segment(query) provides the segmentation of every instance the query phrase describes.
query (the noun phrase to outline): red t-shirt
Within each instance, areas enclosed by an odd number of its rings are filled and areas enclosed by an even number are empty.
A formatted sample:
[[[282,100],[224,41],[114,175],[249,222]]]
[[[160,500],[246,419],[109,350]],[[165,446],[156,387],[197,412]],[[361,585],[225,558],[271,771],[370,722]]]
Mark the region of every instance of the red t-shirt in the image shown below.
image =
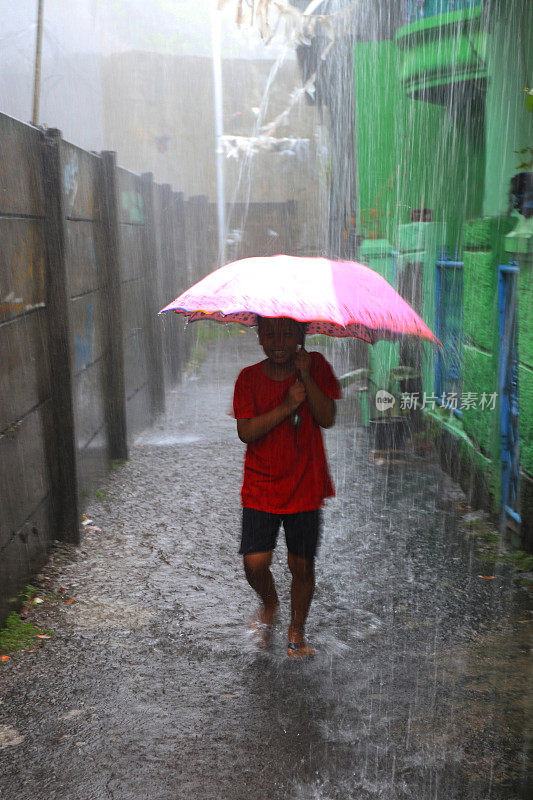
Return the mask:
[[[321,430],[312,417],[305,400],[298,409],[303,421],[298,428],[293,427],[289,417],[259,440],[247,445],[244,467],[244,475],[241,496],[243,506],[272,513],[294,513],[318,509],[325,498],[334,495],[334,488],[328,471]],[[296,373],[283,381],[276,381],[264,375],[263,361],[241,371],[236,382],[233,403],[235,419],[249,419],[266,413],[282,403],[290,386],[296,379]],[[323,393],[335,400],[341,396],[340,387],[329,364],[320,353],[311,352],[310,374]]]

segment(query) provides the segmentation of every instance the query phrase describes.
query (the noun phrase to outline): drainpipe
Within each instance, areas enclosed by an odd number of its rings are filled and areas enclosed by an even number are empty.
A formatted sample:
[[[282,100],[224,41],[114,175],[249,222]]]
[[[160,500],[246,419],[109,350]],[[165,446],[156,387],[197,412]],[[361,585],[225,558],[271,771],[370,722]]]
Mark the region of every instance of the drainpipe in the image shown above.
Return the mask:
[[[36,127],[39,123],[39,108],[40,94],[41,72],[42,50],[43,21],[44,9],[44,0],[38,0],[37,30],[36,37],[35,59],[34,80],[34,94],[33,101],[32,124]]]
[[[217,7],[217,0],[212,0],[211,24],[212,42],[212,58],[214,93],[215,144],[216,160],[217,215],[218,225],[218,267],[225,262],[226,226],[225,199],[224,160],[224,150],[222,142],[223,130],[223,98],[221,44],[221,32],[220,13]]]

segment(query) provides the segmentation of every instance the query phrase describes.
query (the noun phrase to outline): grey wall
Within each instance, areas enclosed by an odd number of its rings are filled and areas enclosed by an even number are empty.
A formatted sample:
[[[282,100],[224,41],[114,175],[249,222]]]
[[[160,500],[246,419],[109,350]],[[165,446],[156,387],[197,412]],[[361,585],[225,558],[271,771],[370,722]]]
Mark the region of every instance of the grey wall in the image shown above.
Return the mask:
[[[0,619],[16,604],[16,592],[45,561],[50,540],[58,538],[76,542],[79,538],[80,511],[85,496],[93,490],[115,457],[125,457],[135,433],[153,420],[155,413],[164,410],[164,379],[161,340],[163,329],[158,317],[160,256],[156,245],[152,198],[155,188],[149,175],[139,176],[115,167],[110,185],[104,170],[105,158],[82,150],[62,140],[58,131],[43,132],[0,114]],[[175,274],[188,262],[167,263],[176,284],[184,280]],[[126,424],[116,426],[122,414]],[[117,329],[123,332],[117,344]]]
[[[79,493],[83,497],[106,471],[109,459],[105,422],[105,372],[109,349],[106,307],[107,282],[103,252],[100,171],[100,157],[61,141],[61,162],[64,199],[65,259],[69,307],[70,339],[70,363],[72,367],[72,389],[76,457]]]
[[[58,130],[41,131],[0,113],[0,620],[16,605],[17,592],[45,562],[52,539],[79,542],[82,504],[104,475],[113,459],[125,458],[136,433],[150,423],[165,408],[165,387],[179,380],[191,342],[176,317],[159,317],[157,312],[185,288],[218,266],[216,207],[203,196],[186,199],[167,184],[155,185],[150,174],[138,175],[116,166],[114,153],[92,154],[64,141]],[[294,251],[294,202],[237,204],[230,212],[242,238],[228,248],[227,259]]]
[[[52,477],[54,466],[50,459],[50,436],[52,419],[45,282],[44,227],[45,206],[41,174],[40,137],[37,131],[0,115],[0,364],[1,378],[0,401],[0,588],[4,599],[18,588],[21,575],[28,574],[39,566],[45,555],[51,525]]]

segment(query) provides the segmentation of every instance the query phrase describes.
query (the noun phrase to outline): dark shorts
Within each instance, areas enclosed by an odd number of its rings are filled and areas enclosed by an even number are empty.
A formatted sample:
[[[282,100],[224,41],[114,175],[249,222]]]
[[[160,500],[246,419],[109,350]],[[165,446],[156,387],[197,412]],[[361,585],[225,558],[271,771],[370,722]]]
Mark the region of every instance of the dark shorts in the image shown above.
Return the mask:
[[[243,555],[272,551],[275,547],[281,522],[283,524],[288,552],[292,554],[310,559],[314,558],[319,544],[321,525],[321,509],[290,514],[278,514],[261,511],[244,507],[242,519],[242,535],[239,553]]]

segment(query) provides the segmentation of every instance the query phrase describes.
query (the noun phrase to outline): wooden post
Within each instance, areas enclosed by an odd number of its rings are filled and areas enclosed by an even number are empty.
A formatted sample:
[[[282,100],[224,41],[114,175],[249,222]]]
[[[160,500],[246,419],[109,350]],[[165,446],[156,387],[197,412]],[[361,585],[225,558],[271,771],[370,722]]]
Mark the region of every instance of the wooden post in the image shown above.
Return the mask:
[[[70,339],[71,333],[68,283],[65,254],[65,223],[61,155],[61,131],[49,128],[43,135],[43,177],[46,212],[44,227],[46,259],[46,315],[48,328],[52,410],[54,434],[54,441],[52,457],[52,493],[53,515],[57,538],[77,544],[80,539],[75,425],[72,391],[72,366],[70,362]]]
[[[109,452],[112,459],[128,459],[123,337],[120,262],[118,199],[116,175],[116,153],[104,150],[101,155],[101,171],[100,180],[102,203],[102,241],[107,287],[106,297],[107,303],[107,332],[109,343],[106,376],[106,418]]]
[[[161,295],[155,236],[155,228],[153,204],[153,178],[152,173],[142,173],[141,178],[141,190],[144,208],[143,243],[143,253],[145,268],[145,288],[147,319],[148,343],[148,366],[150,398],[152,415],[165,412],[165,396],[164,375],[162,351],[162,321],[157,317],[160,309],[159,300]]]

